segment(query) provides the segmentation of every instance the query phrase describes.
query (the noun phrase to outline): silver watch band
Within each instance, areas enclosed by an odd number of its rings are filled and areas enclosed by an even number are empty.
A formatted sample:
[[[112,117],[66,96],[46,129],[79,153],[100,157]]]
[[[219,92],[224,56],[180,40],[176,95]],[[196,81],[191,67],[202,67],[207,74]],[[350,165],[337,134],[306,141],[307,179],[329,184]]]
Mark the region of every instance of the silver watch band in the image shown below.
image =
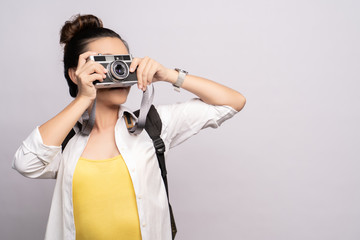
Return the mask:
[[[177,68],[174,69],[179,73],[177,80],[173,85],[174,86],[174,90],[176,90],[176,91],[180,92],[180,88],[183,83],[185,78],[188,73],[187,71]]]

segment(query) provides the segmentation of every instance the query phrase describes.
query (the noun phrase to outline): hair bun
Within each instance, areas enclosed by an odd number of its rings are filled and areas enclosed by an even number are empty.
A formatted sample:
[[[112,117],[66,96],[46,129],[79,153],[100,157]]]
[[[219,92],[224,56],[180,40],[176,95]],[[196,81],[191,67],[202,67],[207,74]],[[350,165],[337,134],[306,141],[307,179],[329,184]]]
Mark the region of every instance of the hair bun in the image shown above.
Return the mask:
[[[103,27],[103,23],[100,19],[93,15],[82,15],[78,14],[74,16],[68,21],[66,21],[60,32],[60,43],[62,44],[66,44],[79,32],[85,29],[92,28],[99,28]]]

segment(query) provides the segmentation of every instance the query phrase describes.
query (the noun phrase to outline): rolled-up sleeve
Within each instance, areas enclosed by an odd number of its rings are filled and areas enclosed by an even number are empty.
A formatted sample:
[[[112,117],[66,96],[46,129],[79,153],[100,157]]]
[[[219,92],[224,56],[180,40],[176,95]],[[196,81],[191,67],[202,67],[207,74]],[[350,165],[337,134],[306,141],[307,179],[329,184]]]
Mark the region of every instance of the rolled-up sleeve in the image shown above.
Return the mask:
[[[186,102],[156,107],[157,108],[163,123],[163,133],[171,148],[181,143],[190,137],[198,133],[200,130],[208,127],[215,128],[219,127],[223,122],[232,117],[238,112],[230,106],[216,106],[207,104],[199,99],[192,99]]]
[[[21,145],[16,152],[12,164],[12,168],[16,170],[21,174],[26,177],[33,178],[56,178],[57,173],[61,159],[62,159],[61,146],[48,146],[43,143],[38,127],[37,126]]]

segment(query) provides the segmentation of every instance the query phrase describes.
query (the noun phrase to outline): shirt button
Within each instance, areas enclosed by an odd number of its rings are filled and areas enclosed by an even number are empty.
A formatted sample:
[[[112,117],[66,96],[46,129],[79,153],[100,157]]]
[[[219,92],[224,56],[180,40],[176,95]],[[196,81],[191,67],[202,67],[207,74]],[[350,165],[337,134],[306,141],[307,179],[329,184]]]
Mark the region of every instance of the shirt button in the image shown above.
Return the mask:
[[[142,223],[142,227],[146,228],[144,227],[146,227],[146,223]]]
[[[131,168],[131,172],[134,173],[135,172],[135,168]]]
[[[126,149],[123,147],[121,147],[120,150],[122,152]]]
[[[138,196],[138,199],[142,199],[142,195],[140,193]]]

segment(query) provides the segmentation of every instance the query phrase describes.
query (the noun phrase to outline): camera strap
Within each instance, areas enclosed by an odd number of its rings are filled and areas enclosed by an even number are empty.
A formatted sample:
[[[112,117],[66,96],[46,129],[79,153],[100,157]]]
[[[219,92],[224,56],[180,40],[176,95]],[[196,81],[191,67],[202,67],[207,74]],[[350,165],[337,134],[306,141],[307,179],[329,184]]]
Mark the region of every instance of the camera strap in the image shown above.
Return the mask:
[[[147,88],[143,93],[143,95],[139,112],[138,118],[134,118],[137,119],[133,127],[129,128],[128,131],[133,134],[140,134],[145,127],[146,120],[153,101],[154,95],[155,90],[153,85],[151,85],[147,87]]]

